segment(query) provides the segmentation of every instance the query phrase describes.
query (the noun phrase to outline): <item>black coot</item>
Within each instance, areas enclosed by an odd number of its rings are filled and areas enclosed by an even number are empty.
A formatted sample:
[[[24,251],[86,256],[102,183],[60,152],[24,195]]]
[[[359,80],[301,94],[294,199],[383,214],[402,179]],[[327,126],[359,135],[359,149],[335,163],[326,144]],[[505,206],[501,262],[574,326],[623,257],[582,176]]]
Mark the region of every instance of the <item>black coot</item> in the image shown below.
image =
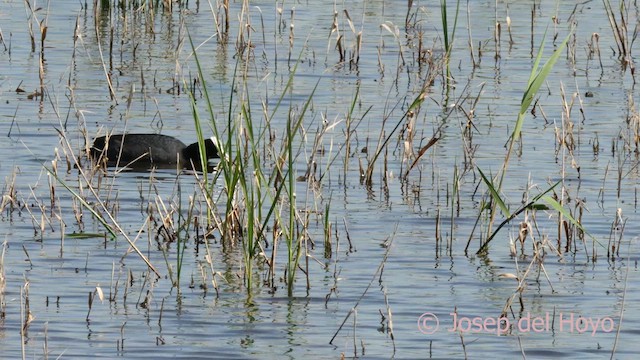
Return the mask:
[[[199,147],[197,142],[187,146],[181,141],[170,136],[157,134],[120,134],[95,138],[90,150],[92,158],[98,160],[101,156],[106,159],[107,166],[126,166],[134,168],[165,167],[174,167],[178,164],[185,168],[191,168],[193,164],[197,170],[201,170],[201,165]],[[219,157],[217,149],[212,138],[205,140],[206,160]]]

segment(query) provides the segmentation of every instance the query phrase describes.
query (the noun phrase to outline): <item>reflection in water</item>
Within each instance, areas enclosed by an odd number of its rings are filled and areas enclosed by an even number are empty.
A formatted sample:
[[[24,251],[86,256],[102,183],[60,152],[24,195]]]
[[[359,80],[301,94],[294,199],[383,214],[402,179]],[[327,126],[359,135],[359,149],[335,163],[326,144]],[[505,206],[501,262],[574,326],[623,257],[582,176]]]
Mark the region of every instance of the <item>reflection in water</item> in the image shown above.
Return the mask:
[[[383,1],[336,5],[258,3],[200,6],[200,2],[146,3],[99,2],[99,6],[63,2],[47,8],[8,0],[0,10],[3,101],[0,130],[8,139],[0,142],[2,191],[0,225],[5,235],[0,260],[0,353],[11,359],[27,353],[72,357],[139,358],[179,356],[189,358],[317,358],[356,357],[447,358],[522,355],[551,358],[580,351],[582,356],[612,352],[615,332],[584,333],[561,331],[557,322],[551,331],[523,332],[512,326],[504,337],[473,331],[450,333],[452,314],[468,318],[498,318],[504,311],[512,324],[523,318],[572,313],[591,319],[609,317],[622,326],[620,341],[638,321],[636,293],[627,285],[634,273],[636,221],[628,221],[636,212],[638,120],[632,74],[613,56],[598,49],[618,49],[604,11],[594,4],[518,3],[471,2],[461,8],[454,36],[455,5],[449,3],[447,33],[443,29],[440,9],[414,1],[410,7]],[[88,163],[74,169],[74,156],[87,151],[85,140],[107,133],[160,133],[183,139],[195,139],[194,108],[206,138],[217,128],[232,150],[203,184],[203,173],[176,174],[176,166],[136,167],[131,173],[109,168],[106,176]],[[549,205],[521,213],[497,233],[487,254],[474,255],[486,238],[490,200],[478,168],[491,180],[500,171],[533,63],[550,17],[558,21],[548,30],[543,61],[573,27],[575,36],[527,111],[522,134],[499,196],[510,214],[561,179],[549,196],[563,206],[567,215]],[[108,236],[115,223],[162,275],[157,278],[132,250],[124,235]],[[417,322],[425,312],[439,317],[442,328],[426,336]],[[616,355],[639,352],[634,342],[618,341]],[[102,290],[105,299],[94,298],[88,320],[88,296]],[[580,220],[589,234],[573,226],[567,214]],[[241,165],[246,178],[226,176]],[[434,137],[439,141],[421,153]],[[507,217],[499,213],[495,226]]]

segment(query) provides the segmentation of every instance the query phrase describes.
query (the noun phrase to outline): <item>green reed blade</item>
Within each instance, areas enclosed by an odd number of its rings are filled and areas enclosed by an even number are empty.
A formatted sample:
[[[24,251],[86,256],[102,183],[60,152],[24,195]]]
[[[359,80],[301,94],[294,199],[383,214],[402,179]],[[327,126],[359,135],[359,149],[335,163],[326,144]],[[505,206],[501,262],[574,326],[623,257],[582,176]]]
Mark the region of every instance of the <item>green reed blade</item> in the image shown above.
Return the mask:
[[[505,217],[509,218],[511,215],[507,207],[502,199],[499,194],[499,190],[495,188],[493,182],[487,178],[479,167],[477,168],[483,180],[487,186],[491,194],[492,198],[500,208],[505,216]]]

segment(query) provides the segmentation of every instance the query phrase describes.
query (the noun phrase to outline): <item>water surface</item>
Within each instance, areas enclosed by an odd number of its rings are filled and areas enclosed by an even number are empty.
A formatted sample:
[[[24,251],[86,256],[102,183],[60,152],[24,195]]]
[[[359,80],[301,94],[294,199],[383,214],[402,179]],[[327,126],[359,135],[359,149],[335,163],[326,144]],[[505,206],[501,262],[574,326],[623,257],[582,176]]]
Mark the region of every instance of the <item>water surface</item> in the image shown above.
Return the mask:
[[[629,358],[637,352],[638,294],[633,285],[638,280],[637,203],[638,163],[634,144],[635,94],[632,74],[621,66],[603,4],[512,3],[476,2],[462,5],[450,61],[452,83],[447,93],[443,73],[436,75],[428,97],[416,116],[416,137],[412,145],[416,153],[442,124],[440,138],[405,179],[404,142],[395,134],[388,148],[386,167],[379,159],[370,188],[361,182],[359,168],[375,148],[382,128],[389,134],[423,86],[431,71],[438,71],[444,53],[440,8],[418,1],[410,11],[413,26],[405,27],[407,5],[383,1],[328,4],[253,2],[242,15],[242,3],[232,3],[228,42],[218,41],[210,5],[194,1],[165,10],[161,7],[94,14],[93,5],[63,0],[37,10],[34,18],[23,2],[5,1],[0,7],[0,23],[6,49],[1,52],[0,91],[1,175],[4,199],[15,198],[16,208],[6,205],[1,213],[4,247],[0,352],[7,358],[21,357],[21,313],[27,300],[32,319],[23,335],[26,357],[99,358],[299,358],[303,357],[432,358],[492,357],[505,358],[610,357]],[[189,196],[199,197],[200,189],[194,176],[165,169],[154,173],[125,172],[104,177],[100,192],[123,229],[162,274],[156,279],[121,236],[109,240],[101,224],[82,209],[82,224],[75,217],[82,208],[72,195],[43,169],[57,159],[58,175],[75,190],[82,181],[76,169],[67,170],[61,130],[78,156],[89,139],[109,131],[163,133],[191,143],[196,137],[188,89],[198,73],[186,34],[187,28],[196,44],[219,128],[228,132],[227,120],[240,114],[239,98],[249,105],[257,126],[263,126],[268,112],[276,141],[282,141],[289,114],[300,114],[310,96],[312,100],[303,121],[304,141],[295,163],[297,176],[305,174],[315,135],[324,122],[333,125],[322,140],[325,153],[315,157],[325,176],[317,189],[297,181],[297,203],[310,214],[309,290],[303,273],[299,271],[293,297],[288,296],[284,279],[286,244],[279,243],[275,287],[259,282],[248,292],[242,278],[244,266],[241,245],[229,248],[213,237],[209,241],[219,292],[213,290],[204,250],[192,230],[185,252],[180,292],[169,282],[169,266],[175,272],[177,244],[167,244],[168,265],[157,239],[161,214],[148,210],[188,204]],[[453,333],[454,319],[496,319],[517,289],[517,281],[504,274],[523,275],[534,259],[531,237],[522,256],[511,257],[508,240],[516,237],[522,216],[501,230],[486,256],[474,256],[487,221],[474,228],[484,190],[477,168],[495,175],[500,169],[538,47],[546,30],[545,60],[575,25],[569,45],[576,62],[563,54],[539,94],[535,114],[526,116],[520,154],[512,157],[503,192],[513,211],[520,205],[524,190],[530,188],[530,197],[563,178],[568,210],[577,215],[576,199],[585,204],[581,222],[599,244],[589,237],[566,250],[563,236],[558,247],[557,211],[537,211],[535,240],[549,239],[542,267],[534,263],[506,316],[516,324],[501,335],[473,328]],[[617,213],[626,221],[618,255],[607,260],[606,249]],[[331,259],[323,256],[323,214],[329,204],[334,243]],[[346,117],[358,93],[352,117],[362,120],[350,139],[351,155],[344,155]],[[47,23],[45,46],[31,51],[28,20],[40,40],[36,19]],[[592,33],[598,33],[603,67],[595,57],[588,59]],[[520,319],[548,319],[556,321],[538,328],[516,327]],[[615,330],[602,325],[595,332],[578,326],[600,319],[612,320]],[[421,319],[426,312],[438,317],[440,327],[432,334]],[[27,97],[40,89],[40,52],[44,51],[44,97]],[[240,32],[251,39],[249,60],[239,51]],[[435,66],[418,61],[418,36]],[[463,135],[474,99],[472,144]],[[209,119],[200,87],[194,97],[202,118]],[[362,35],[359,63],[349,63],[359,31]],[[267,265],[255,262],[255,279],[268,279]],[[452,207],[453,178],[459,175],[459,202]],[[503,26],[498,52],[493,38],[496,20]],[[335,44],[341,34],[347,60],[342,63]],[[88,299],[98,286],[106,300],[95,298],[89,312]],[[239,32],[239,16],[248,16],[251,26]],[[557,144],[562,138],[575,143],[572,153]],[[265,173],[274,172],[274,158],[263,163]],[[104,70],[111,75],[115,97],[111,97]],[[510,16],[513,44],[509,44],[506,17]],[[245,73],[249,92],[238,91]],[[571,113],[563,112],[562,87]],[[74,239],[80,231],[98,236]],[[449,3],[450,28],[456,7]],[[291,16],[295,39],[290,49]],[[470,58],[469,32],[476,63]],[[291,89],[284,91],[295,68]],[[464,252],[471,233],[470,252]],[[332,32],[335,10],[337,30]]]

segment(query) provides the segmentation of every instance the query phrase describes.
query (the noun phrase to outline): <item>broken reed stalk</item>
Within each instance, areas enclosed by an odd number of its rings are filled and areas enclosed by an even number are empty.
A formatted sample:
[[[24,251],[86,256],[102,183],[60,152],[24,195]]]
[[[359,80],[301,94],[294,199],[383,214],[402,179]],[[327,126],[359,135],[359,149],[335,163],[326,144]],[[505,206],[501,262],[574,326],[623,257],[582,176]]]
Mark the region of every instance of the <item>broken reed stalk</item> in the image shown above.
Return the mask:
[[[36,46],[35,35],[33,29],[33,24],[32,19],[35,15],[35,9],[33,9],[29,1],[25,1],[25,5],[30,14],[28,15],[27,20],[27,25],[30,39],[31,47],[31,51],[33,54],[36,50]]]
[[[635,76],[634,78],[635,67],[631,55],[632,45],[633,41],[629,41],[628,31],[629,27],[629,8],[632,7],[630,2],[623,0],[620,1],[619,8],[619,21],[616,17],[613,9],[609,0],[603,0],[604,6],[610,25],[618,50],[618,56],[624,69],[626,69],[628,65],[635,84]],[[633,40],[635,40],[637,28],[634,31]]]
[[[27,22],[31,46],[31,52],[36,52],[36,40],[33,28],[33,22],[37,24],[40,35],[40,50],[38,55],[39,65],[39,77],[40,89],[34,93],[34,98],[39,96],[42,101],[44,97],[45,67],[44,51],[45,47],[44,45],[48,29],[48,18],[50,2],[47,2],[46,14],[43,20],[38,19],[36,12],[43,8],[34,8],[35,4],[31,4],[29,0],[25,0],[24,2],[28,12]]]
[[[599,33],[595,32],[591,35],[591,40],[588,45],[589,49],[589,55],[588,59],[591,59],[594,55],[598,57],[599,64],[602,75],[604,72],[604,67],[602,61],[601,53],[600,51],[599,40],[600,36]]]
[[[361,24],[361,29],[357,32],[347,9],[344,9],[343,12],[347,21],[347,23],[351,31],[354,36],[353,44],[349,53],[349,57],[348,61],[350,69],[357,67],[359,63],[361,47],[362,45],[362,30],[363,24]],[[346,62],[347,58],[346,54],[347,50],[343,44],[344,40],[344,36],[342,34],[336,41],[336,47],[338,48],[340,55],[340,63]],[[334,12],[334,26],[337,26],[336,20],[337,12]],[[362,15],[364,21],[365,14]]]
[[[354,37],[354,39],[348,51],[345,36],[340,28],[339,21],[339,13],[334,4],[333,13],[333,18],[330,33],[328,39],[325,60],[327,59],[331,46],[331,39],[333,34],[335,33],[335,48],[338,54],[338,59],[337,63],[342,66],[347,62],[347,58],[348,56],[348,64],[350,69],[356,68],[359,63],[362,46],[362,29],[364,25],[363,23],[359,31],[357,31],[347,9],[343,9],[342,12]],[[384,24],[381,26],[385,27],[393,34],[394,32],[389,29],[388,25]],[[362,17],[364,24],[365,13]],[[349,51],[349,56],[346,55]]]
[[[5,185],[4,192],[1,197],[0,206],[0,212],[4,212],[6,208],[8,215],[10,221],[13,221],[13,212],[23,206],[19,203],[16,187],[16,179],[18,171],[18,167],[14,166],[10,176],[10,180],[5,177]]]

